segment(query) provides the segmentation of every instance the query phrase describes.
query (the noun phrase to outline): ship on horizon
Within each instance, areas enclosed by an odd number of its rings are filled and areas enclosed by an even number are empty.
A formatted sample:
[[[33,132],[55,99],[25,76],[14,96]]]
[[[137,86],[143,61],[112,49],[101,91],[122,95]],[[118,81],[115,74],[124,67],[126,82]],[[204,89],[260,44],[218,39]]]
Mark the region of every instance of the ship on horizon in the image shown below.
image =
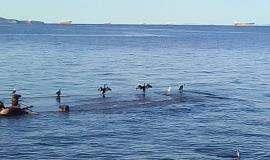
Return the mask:
[[[256,24],[253,22],[249,22],[245,23],[247,22],[242,23],[244,22],[235,21],[234,24],[234,26],[253,26]]]
[[[72,24],[72,21],[61,21],[57,24],[68,25]]]

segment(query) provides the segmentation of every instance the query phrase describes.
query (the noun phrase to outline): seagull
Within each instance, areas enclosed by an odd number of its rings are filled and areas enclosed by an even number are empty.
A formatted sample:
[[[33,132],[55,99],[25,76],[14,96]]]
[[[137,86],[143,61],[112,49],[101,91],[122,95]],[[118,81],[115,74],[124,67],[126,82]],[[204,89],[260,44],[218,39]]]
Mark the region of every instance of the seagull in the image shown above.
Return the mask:
[[[102,93],[103,97],[104,99],[105,97],[106,92],[111,91],[113,90],[105,85],[107,84],[104,84],[103,87],[98,88],[98,91]]]
[[[240,160],[240,152],[237,148],[236,155],[237,160]]]
[[[167,94],[170,94],[171,90],[171,87],[168,87],[167,92]]]
[[[152,88],[153,87],[149,84],[145,84],[145,82],[143,85],[139,85],[136,87],[136,91],[138,89],[142,90],[144,95],[145,95],[146,89]]]
[[[57,97],[60,98],[61,92],[61,87],[56,93]]]

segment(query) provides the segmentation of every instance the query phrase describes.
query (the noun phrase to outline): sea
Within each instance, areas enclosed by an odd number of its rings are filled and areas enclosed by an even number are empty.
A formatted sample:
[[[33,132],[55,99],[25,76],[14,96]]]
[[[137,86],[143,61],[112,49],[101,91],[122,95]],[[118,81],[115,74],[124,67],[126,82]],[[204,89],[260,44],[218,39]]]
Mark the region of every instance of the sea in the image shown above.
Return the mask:
[[[14,88],[22,97],[20,102],[22,107],[32,106],[33,114],[9,117],[0,117],[0,160],[21,159],[89,160],[236,160],[236,150],[240,150],[240,160],[270,160],[270,27],[256,26],[251,27],[183,25],[115,25],[111,24],[97,25],[54,25],[0,24],[0,100],[7,106],[11,105],[11,93]],[[104,99],[98,89],[105,84],[112,89]],[[136,90],[137,86],[145,83],[153,86],[145,94],[140,90]],[[66,105],[70,106],[70,112],[59,112],[59,105]],[[56,98],[56,92],[61,88],[62,93],[60,102]],[[184,91],[179,91],[179,85],[184,85]]]

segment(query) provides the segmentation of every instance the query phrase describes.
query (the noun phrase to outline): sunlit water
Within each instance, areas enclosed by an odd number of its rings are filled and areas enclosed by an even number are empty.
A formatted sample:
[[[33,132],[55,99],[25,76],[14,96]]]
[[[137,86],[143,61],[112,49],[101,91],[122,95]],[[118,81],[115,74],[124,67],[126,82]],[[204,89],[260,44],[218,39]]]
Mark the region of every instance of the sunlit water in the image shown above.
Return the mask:
[[[134,25],[0,25],[0,100],[4,102],[6,106],[10,105],[10,93],[14,87],[23,96],[21,104],[34,106],[33,110],[39,114],[29,116],[5,117],[0,117],[0,127],[1,131],[0,148],[1,159],[176,159],[203,159],[212,160],[220,159],[230,160],[236,158],[236,149],[240,150],[242,159],[270,159],[270,35],[270,27],[189,26],[156,26]],[[61,87],[63,95],[60,103],[69,105],[71,111],[67,113],[58,112],[58,103],[55,97],[55,92]],[[104,99],[97,91],[97,87],[107,83],[113,90]],[[135,89],[137,85],[145,82],[149,83],[154,87],[148,90],[145,97]],[[185,84],[183,94],[179,93],[178,88],[180,83]],[[167,93],[168,87],[171,87],[171,92]]]

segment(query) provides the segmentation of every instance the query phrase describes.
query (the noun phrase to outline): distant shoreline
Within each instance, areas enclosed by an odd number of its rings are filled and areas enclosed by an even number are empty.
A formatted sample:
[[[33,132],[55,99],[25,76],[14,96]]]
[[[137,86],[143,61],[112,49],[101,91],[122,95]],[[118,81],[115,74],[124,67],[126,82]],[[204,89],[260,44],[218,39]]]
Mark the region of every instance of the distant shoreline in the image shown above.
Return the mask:
[[[223,25],[219,24],[215,25],[201,24],[169,24],[171,25],[163,24],[120,24],[122,23],[116,24],[107,24],[99,23],[79,24],[81,23],[68,24],[50,23],[42,23],[44,24],[38,23],[30,23],[32,24],[26,23],[18,23],[14,24],[10,23],[0,23],[0,27],[2,25],[40,25],[51,25],[68,26],[74,26],[79,25],[83,26],[92,25],[109,26],[208,26],[225,27],[229,27],[242,28],[246,28],[263,27],[270,27],[270,25],[263,25],[245,26],[236,26],[232,24],[233,25]]]
[[[106,26],[115,25],[124,25],[129,26],[127,25],[133,26],[131,25],[142,26],[225,26],[244,27],[270,27],[270,24],[266,25],[244,25],[226,24],[154,24],[148,23],[150,24],[144,23],[140,23],[142,24],[136,23],[132,24],[116,23],[88,23],[90,24],[82,23],[83,24],[77,23],[72,23],[72,21],[62,21],[58,23],[47,23],[42,21],[32,20],[26,20],[8,19],[0,17],[0,25],[16,25],[20,24],[35,25],[61,25],[65,26],[74,25],[108,25]]]

